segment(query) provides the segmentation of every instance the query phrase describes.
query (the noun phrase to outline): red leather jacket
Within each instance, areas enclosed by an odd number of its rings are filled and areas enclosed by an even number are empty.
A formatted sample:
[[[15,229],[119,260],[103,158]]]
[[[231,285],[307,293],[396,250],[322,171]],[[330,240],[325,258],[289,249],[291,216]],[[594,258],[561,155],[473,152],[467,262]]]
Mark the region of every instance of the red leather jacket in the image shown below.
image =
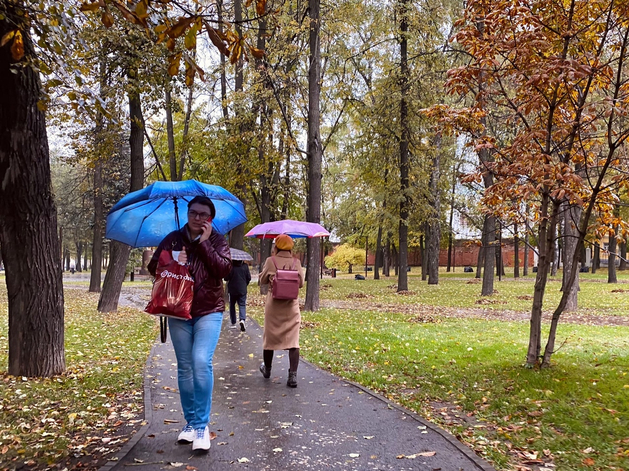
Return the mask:
[[[230,273],[232,265],[229,247],[225,237],[213,230],[208,240],[200,244],[198,239],[191,242],[186,224],[182,229],[173,232],[166,236],[159,245],[147,267],[150,273],[155,276],[159,256],[162,250],[170,250],[181,251],[185,247],[188,259],[188,266],[194,281],[194,292],[191,313],[193,318],[225,310],[223,284],[222,279]]]

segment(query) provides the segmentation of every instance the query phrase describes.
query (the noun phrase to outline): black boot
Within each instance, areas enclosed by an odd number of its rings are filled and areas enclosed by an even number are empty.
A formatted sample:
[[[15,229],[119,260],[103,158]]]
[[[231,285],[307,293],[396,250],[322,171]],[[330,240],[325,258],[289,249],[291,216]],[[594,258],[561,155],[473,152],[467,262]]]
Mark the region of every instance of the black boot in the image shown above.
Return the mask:
[[[289,371],[288,375],[287,386],[292,388],[296,388],[297,386],[296,376],[297,372],[295,372]]]
[[[264,378],[270,378],[271,371],[271,367],[267,368],[264,363],[262,364],[261,364],[259,369],[262,374]]]

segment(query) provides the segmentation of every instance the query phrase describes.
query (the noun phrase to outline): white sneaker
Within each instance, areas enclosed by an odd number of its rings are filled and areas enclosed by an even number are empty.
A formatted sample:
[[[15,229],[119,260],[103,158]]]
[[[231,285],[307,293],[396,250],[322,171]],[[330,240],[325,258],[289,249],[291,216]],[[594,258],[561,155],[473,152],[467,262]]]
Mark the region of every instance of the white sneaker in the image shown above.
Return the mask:
[[[196,435],[195,429],[191,426],[187,424],[180,433],[178,437],[178,442],[185,443],[191,443],[195,439]]]
[[[229,329],[237,329],[238,327],[236,323],[232,324],[230,324]]]
[[[201,450],[208,451],[211,445],[208,426],[195,430],[196,434],[192,446],[192,450]]]
[[[245,320],[241,320],[239,321],[240,329],[243,332],[247,331],[246,330]]]

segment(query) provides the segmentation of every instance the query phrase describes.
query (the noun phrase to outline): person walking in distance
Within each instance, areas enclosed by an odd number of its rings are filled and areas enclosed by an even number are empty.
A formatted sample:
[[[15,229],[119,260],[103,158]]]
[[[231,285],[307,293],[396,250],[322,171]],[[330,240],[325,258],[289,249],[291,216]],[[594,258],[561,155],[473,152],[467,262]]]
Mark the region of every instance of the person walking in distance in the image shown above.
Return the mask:
[[[269,289],[265,303],[263,342],[263,357],[264,363],[259,367],[264,378],[270,378],[273,358],[275,350],[288,350],[289,362],[289,368],[287,386],[294,388],[298,386],[296,377],[299,361],[299,336],[301,317],[298,299],[277,299],[273,297],[272,289]],[[269,284],[272,288],[277,269],[295,270],[299,271],[299,287],[303,286],[304,276],[300,261],[293,258],[292,250],[294,245],[293,239],[288,234],[281,234],[275,238],[275,255],[267,259],[259,278],[259,284]]]
[[[230,314],[231,325],[236,327],[236,304],[238,305],[239,311],[239,325],[242,332],[246,332],[246,310],[247,288],[251,280],[251,276],[249,268],[245,262],[238,260],[233,260],[232,265],[232,269],[230,273],[225,279],[227,282],[227,290],[229,294]]]
[[[216,214],[215,206],[209,198],[202,196],[197,196],[188,203],[188,221],[182,229],[172,232],[162,240],[148,265],[149,272],[155,276],[160,253],[164,250],[169,250],[176,254],[179,262],[187,264],[194,281],[194,292],[190,320],[169,318],[170,335],[177,359],[177,375],[180,398],[186,425],[178,436],[178,443],[192,443],[192,451],[207,452],[211,446],[208,426],[212,402],[213,380],[213,355],[219,338],[225,305],[222,279],[229,274],[232,265],[230,251],[225,237],[212,229],[212,221]]]

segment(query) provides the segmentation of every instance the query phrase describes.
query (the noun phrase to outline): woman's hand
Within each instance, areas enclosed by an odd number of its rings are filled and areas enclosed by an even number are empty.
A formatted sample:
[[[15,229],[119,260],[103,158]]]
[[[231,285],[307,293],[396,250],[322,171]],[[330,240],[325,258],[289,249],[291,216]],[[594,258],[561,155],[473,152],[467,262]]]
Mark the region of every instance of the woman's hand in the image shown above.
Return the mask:
[[[180,252],[178,256],[178,260],[177,260],[180,264],[184,265],[186,264],[188,260],[187,253],[184,246],[184,248]]]
[[[212,232],[212,219],[209,219],[203,223],[203,227],[202,232],[200,239],[201,243],[209,239],[210,236]]]

